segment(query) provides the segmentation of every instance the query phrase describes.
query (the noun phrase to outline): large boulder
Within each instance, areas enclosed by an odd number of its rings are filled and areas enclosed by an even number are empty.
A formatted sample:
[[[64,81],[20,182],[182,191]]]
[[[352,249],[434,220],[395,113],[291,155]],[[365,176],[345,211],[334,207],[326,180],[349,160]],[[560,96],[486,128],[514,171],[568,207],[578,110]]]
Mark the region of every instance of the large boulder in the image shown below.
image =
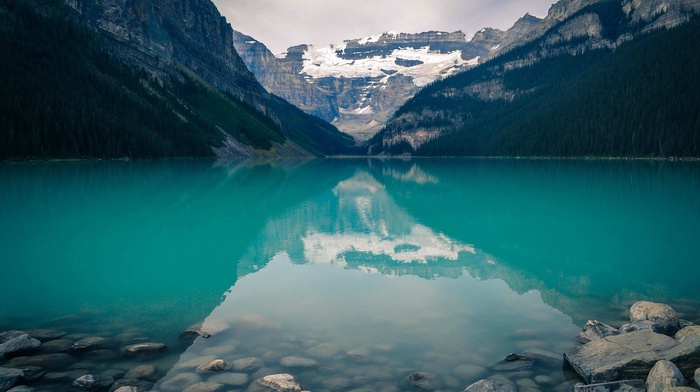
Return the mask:
[[[494,380],[481,380],[467,387],[463,392],[516,392],[517,390],[512,385],[502,382]]]
[[[638,321],[650,321],[659,326],[659,332],[670,335],[675,334],[680,328],[679,320],[677,315],[673,308],[668,305],[664,304],[645,301],[639,301],[632,305],[630,309],[630,321],[634,323]]]
[[[678,368],[671,362],[666,360],[665,360],[661,360],[656,363],[650,372],[646,380],[647,392],[664,392],[667,388],[679,386],[687,386],[685,379]]]
[[[565,352],[564,357],[587,383],[600,383],[628,379],[645,379],[648,373],[657,361],[665,358],[660,354],[680,345],[676,340],[668,336],[646,331],[639,331],[609,337],[592,341],[582,346],[575,347]]]

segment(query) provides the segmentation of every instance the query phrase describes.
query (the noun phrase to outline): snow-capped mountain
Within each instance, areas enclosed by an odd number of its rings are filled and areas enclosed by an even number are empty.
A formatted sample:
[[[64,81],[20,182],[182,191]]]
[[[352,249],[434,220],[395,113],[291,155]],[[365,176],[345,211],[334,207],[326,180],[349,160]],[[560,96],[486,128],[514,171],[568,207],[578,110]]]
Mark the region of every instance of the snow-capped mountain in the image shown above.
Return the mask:
[[[462,31],[450,32],[433,31],[414,34],[390,32],[358,39],[347,40],[340,44],[324,46],[302,45],[291,47],[285,53],[274,56],[264,45],[253,38],[238,32],[234,33],[234,46],[249,68],[268,91],[285,99],[307,112],[332,123],[341,130],[350,134],[360,141],[369,139],[385,124],[396,109],[423,87],[437,80],[469,68],[498,53],[504,47],[528,32],[540,19],[527,14],[507,31],[485,28],[468,38]]]

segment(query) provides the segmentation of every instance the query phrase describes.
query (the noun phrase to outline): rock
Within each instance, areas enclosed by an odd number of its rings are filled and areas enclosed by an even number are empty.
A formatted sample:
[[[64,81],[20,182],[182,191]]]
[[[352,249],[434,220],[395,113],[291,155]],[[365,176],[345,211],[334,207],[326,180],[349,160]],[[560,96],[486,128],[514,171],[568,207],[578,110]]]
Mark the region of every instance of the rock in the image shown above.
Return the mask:
[[[698,390],[694,388],[685,386],[683,387],[671,387],[664,389],[664,392],[698,392]]]
[[[244,372],[246,373],[253,372],[263,367],[265,364],[263,360],[259,358],[255,357],[248,357],[246,358],[238,359],[231,362],[232,369],[238,372]]]
[[[72,384],[73,388],[83,391],[95,391],[103,389],[108,389],[115,382],[113,378],[108,376],[97,375],[87,374],[76,379]]]
[[[115,392],[143,392],[145,391],[141,388],[134,386],[122,386],[112,391]]]
[[[184,331],[179,335],[179,339],[186,342],[190,342],[194,341],[197,337],[201,337],[207,340],[211,335],[207,332],[203,330],[201,325],[195,325],[190,327]]]
[[[694,373],[693,378],[696,384],[699,385],[700,385],[700,368],[699,368],[694,371]]]
[[[481,380],[467,387],[463,392],[518,392],[512,385],[502,382],[494,380]]]
[[[149,381],[136,379],[129,379],[125,378],[116,381],[112,386],[109,391],[112,392],[116,391],[122,388],[129,388],[136,389],[142,391],[148,391],[152,389],[155,383]]]
[[[64,369],[68,367],[76,361],[71,355],[60,353],[55,353],[53,354],[44,354],[28,357],[15,357],[10,362],[11,366],[17,367],[30,366],[37,366],[47,370]]]
[[[221,359],[216,359],[205,363],[201,365],[196,368],[196,372],[220,372],[226,369],[228,365],[227,362]]]
[[[289,356],[283,358],[279,360],[280,365],[289,368],[314,368],[320,366],[318,362],[312,359],[300,357],[293,356]]]
[[[35,392],[35,389],[29,386],[25,385],[21,385],[12,388],[7,391],[8,392]]]
[[[492,370],[501,371],[521,371],[531,369],[535,361],[535,358],[529,356],[525,356],[514,353],[510,353],[504,360],[500,361],[490,367]]]
[[[82,356],[82,358],[88,359],[96,362],[113,360],[119,357],[117,353],[111,350],[103,349],[99,349],[97,350],[89,351]]]
[[[573,390],[575,392],[611,392],[615,391],[622,392],[646,392],[646,387],[643,380],[622,380],[624,381],[619,381],[584,385],[586,384],[580,383],[576,384]]]
[[[24,371],[23,380],[30,382],[37,380],[44,376],[45,372],[43,368],[36,366],[26,366],[19,369]]]
[[[638,331],[650,331],[663,334],[665,331],[664,327],[660,324],[647,320],[642,321],[637,321],[625,324],[620,327],[619,332],[622,333],[626,333]]]
[[[477,365],[463,364],[458,366],[453,369],[453,374],[459,378],[466,381],[477,379],[481,377],[487,372],[487,368]]]
[[[0,344],[2,344],[11,340],[17,337],[27,334],[28,333],[24,331],[10,330],[11,331],[0,332]]]
[[[699,326],[691,325],[693,326],[688,326],[678,331],[675,335],[675,339],[681,342],[683,342],[687,337],[692,336],[700,335],[700,326]]]
[[[71,350],[71,348],[75,342],[69,339],[57,339],[42,343],[40,347],[41,352],[46,353],[56,353],[67,352]]]
[[[125,356],[147,356],[151,355],[156,354],[166,349],[166,345],[162,343],[147,342],[145,343],[134,344],[122,347],[120,351]]]
[[[1,367],[0,368],[0,392],[6,391],[14,386],[19,378],[24,376],[23,370]]]
[[[617,329],[612,327],[597,320],[588,320],[581,333],[577,335],[576,340],[580,343],[584,344],[594,340],[609,336],[616,335],[620,333]]]
[[[442,381],[436,374],[427,372],[417,372],[411,374],[404,379],[403,384],[413,387],[418,388],[429,391],[433,391],[442,389],[443,385]]]
[[[332,344],[326,343],[321,344],[317,345],[306,350],[306,353],[312,356],[319,358],[331,358],[338,354],[340,350],[338,346]]]
[[[325,388],[332,391],[338,391],[348,389],[351,385],[352,387],[352,383],[349,379],[340,377],[332,377],[334,378],[324,379],[320,384]]]
[[[215,374],[209,377],[207,381],[219,383],[229,386],[236,387],[241,387],[249,383],[250,378],[247,374],[243,373],[235,373],[225,372],[223,373]]]
[[[665,304],[656,303],[645,301],[639,301],[632,305],[630,309],[630,320],[631,322],[648,320],[660,325],[663,333],[671,335],[675,334],[680,328],[678,316],[674,310],[669,306]]]
[[[59,339],[66,335],[67,333],[63,331],[56,330],[50,329],[35,329],[26,331],[30,336],[42,342],[42,343],[53,340]]]
[[[251,384],[247,390],[247,392],[268,392],[272,391],[277,392],[299,392],[303,390],[297,378],[289,374],[274,374],[256,380]]]
[[[611,380],[636,379],[645,379],[648,373],[657,361],[664,358],[662,353],[666,353],[680,344],[676,340],[667,336],[647,331],[637,331],[618,335],[592,341],[582,346],[576,347],[565,352],[564,357],[587,383],[599,383]]]
[[[130,369],[124,376],[125,379],[136,379],[145,380],[153,382],[157,381],[159,378],[158,369],[153,365],[141,365]]]
[[[664,392],[668,387],[687,386],[685,379],[678,368],[671,361],[661,360],[654,365],[646,380],[647,392]]]
[[[218,392],[224,390],[224,385],[219,383],[211,382],[198,382],[187,387],[181,392]]]
[[[696,335],[689,335],[679,344],[666,352],[663,353],[663,359],[666,359],[674,363],[685,377],[689,379],[693,377],[693,374],[697,368],[700,368],[700,336]]]
[[[10,331],[10,333],[6,333],[8,338],[0,344],[0,359],[9,355],[18,354],[34,351],[40,347],[41,343],[39,340],[33,338],[27,333],[18,334],[14,333],[19,331]]]
[[[94,337],[87,337],[79,340],[75,342],[71,348],[72,351],[88,351],[92,350],[103,349],[111,346],[113,343],[111,340],[106,338],[93,336]]]
[[[176,392],[180,392],[191,385],[202,381],[201,377],[194,373],[180,373],[171,378],[168,379],[161,383],[160,384],[160,390],[167,392],[171,391]]]

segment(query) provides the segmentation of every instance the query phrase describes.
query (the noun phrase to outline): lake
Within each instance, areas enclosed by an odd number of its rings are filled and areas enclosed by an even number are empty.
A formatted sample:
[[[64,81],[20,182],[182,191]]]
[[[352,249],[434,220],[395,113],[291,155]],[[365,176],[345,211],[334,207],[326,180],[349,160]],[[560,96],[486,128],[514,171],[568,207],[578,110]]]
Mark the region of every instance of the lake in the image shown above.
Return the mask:
[[[481,378],[507,379],[523,390],[564,390],[579,380],[560,358],[589,318],[619,326],[629,319],[629,307],[639,299],[668,303],[685,319],[700,323],[700,229],[700,166],[697,162],[590,160],[462,159],[320,159],[308,161],[221,161],[197,160],[0,163],[0,257],[1,277],[0,330],[49,330],[39,353],[69,352],[32,381],[37,390],[66,391],[73,379],[87,373],[123,378],[126,372],[139,365],[154,364],[158,372],[149,379],[160,392],[178,391],[198,382],[221,383],[217,390],[243,390],[256,378],[275,373],[291,373],[310,391],[396,392],[411,389],[405,378],[416,371],[433,373],[428,390],[459,391]],[[131,359],[121,356],[119,347],[142,342],[163,342],[169,348],[151,357]],[[497,364],[512,352],[538,357],[531,369],[506,369]],[[230,364],[223,373],[197,373],[194,368],[216,358]],[[86,337],[103,337],[100,344],[79,351],[69,345]],[[193,325],[210,334],[210,338],[180,339],[180,334]],[[26,366],[36,355],[0,359],[0,366]]]

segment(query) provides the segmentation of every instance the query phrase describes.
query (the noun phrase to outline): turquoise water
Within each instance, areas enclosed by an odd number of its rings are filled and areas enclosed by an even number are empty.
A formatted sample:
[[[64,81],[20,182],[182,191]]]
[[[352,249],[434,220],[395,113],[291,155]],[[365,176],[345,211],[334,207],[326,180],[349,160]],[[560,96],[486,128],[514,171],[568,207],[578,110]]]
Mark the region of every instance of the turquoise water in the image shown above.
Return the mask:
[[[0,329],[61,329],[73,340],[86,336],[111,337],[114,351],[135,339],[165,342],[170,348],[154,361],[162,378],[155,386],[160,391],[179,390],[196,381],[219,381],[233,389],[244,389],[247,384],[235,385],[193,371],[205,359],[259,358],[265,367],[240,371],[254,378],[266,372],[294,373],[308,390],[369,390],[389,392],[407,389],[401,380],[414,371],[437,373],[444,391],[459,391],[482,377],[506,377],[524,390],[556,390],[576,381],[557,360],[589,317],[615,325],[624,324],[630,304],[641,299],[670,303],[685,319],[700,322],[700,290],[696,290],[700,264],[700,164],[684,162],[529,160],[408,160],[325,159],[312,161],[222,162],[191,160],[128,162],[73,162],[0,165],[0,259],[2,290]],[[511,352],[549,354],[555,360],[525,372],[503,372],[490,367]],[[135,364],[120,358],[87,360],[76,353],[72,370],[121,375]],[[177,341],[179,333],[198,322],[213,336],[190,344]],[[314,359],[317,364],[307,368],[283,366],[279,360],[289,355]],[[55,381],[35,381],[47,390],[63,390],[64,385]]]

